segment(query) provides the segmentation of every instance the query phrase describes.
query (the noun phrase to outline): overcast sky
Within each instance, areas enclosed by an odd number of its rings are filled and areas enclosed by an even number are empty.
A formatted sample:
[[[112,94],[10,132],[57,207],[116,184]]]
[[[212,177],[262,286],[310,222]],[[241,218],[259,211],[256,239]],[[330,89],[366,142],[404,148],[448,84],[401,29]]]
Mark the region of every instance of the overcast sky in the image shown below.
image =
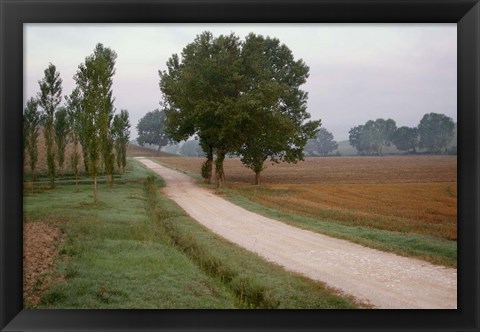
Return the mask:
[[[433,112],[445,114],[457,121],[457,24],[94,24],[24,24],[24,102],[39,91],[38,81],[42,79],[44,70],[50,62],[56,66],[63,81],[63,95],[69,95],[75,85],[73,77],[80,63],[84,62],[86,56],[92,54],[95,46],[99,42],[113,49],[118,55],[113,86],[116,110],[125,109],[129,110],[132,126],[132,139],[138,136],[135,127],[140,119],[148,112],[159,107],[160,96],[158,70],[164,70],[168,58],[175,53],[180,54],[184,46],[193,41],[196,35],[208,30],[215,36],[232,32],[243,39],[251,32],[277,38],[291,49],[296,60],[302,58],[310,68],[310,75],[303,89],[309,93],[308,110],[314,119],[321,119],[323,127],[332,132],[337,141],[348,139],[348,132],[351,127],[379,118],[393,118],[399,126],[416,126],[425,113]]]

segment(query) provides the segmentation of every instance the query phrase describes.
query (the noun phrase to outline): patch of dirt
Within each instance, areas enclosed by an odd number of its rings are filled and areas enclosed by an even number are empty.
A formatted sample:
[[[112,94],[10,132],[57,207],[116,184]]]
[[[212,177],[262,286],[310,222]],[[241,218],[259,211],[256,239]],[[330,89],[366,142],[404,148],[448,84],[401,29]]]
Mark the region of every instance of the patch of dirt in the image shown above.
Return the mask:
[[[36,306],[40,303],[41,295],[47,290],[54,280],[55,262],[59,254],[58,249],[62,239],[62,235],[59,229],[40,221],[24,223],[23,266],[23,284],[24,304],[28,307]]]

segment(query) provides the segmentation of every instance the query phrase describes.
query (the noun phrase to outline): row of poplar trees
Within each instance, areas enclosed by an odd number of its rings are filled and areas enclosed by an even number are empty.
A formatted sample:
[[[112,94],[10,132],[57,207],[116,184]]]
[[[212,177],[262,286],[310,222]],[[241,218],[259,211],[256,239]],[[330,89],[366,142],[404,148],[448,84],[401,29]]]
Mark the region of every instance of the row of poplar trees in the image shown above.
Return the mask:
[[[293,162],[303,159],[303,149],[308,139],[314,138],[321,121],[306,121],[311,117],[307,110],[307,93],[300,88],[309,76],[309,67],[301,60],[295,60],[290,49],[275,38],[265,37],[251,33],[243,41],[233,34],[215,37],[209,32],[204,32],[184,48],[180,56],[174,53],[167,63],[167,70],[160,72],[160,88],[163,95],[163,103],[165,114],[165,126],[168,135],[175,141],[185,140],[192,136],[198,137],[201,147],[208,157],[202,168],[202,174],[206,182],[210,183],[215,163],[215,183],[220,187],[225,180],[223,165],[226,154],[238,155],[243,164],[255,172],[255,183],[259,184],[261,172],[267,159],[275,163],[280,161]]]
[[[66,145],[71,142],[73,150],[71,156],[71,167],[76,179],[76,187],[78,191],[78,181],[80,156],[82,152],[86,172],[93,178],[93,196],[96,203],[98,189],[97,176],[103,172],[109,175],[108,183],[112,186],[115,160],[119,169],[124,172],[126,164],[126,151],[129,140],[129,130],[130,126],[128,110],[121,110],[120,114],[115,114],[114,99],[112,92],[113,77],[115,73],[115,63],[117,56],[115,52],[99,43],[96,46],[92,55],[86,57],[85,62],[80,64],[74,78],[76,85],[71,94],[65,97],[66,105],[59,108],[62,98],[62,80],[54,65],[50,64],[45,70],[43,79],[39,81],[40,91],[36,98],[29,98],[24,113],[24,147],[28,155],[33,181],[35,180],[35,171],[38,158],[37,141],[42,127],[44,135],[48,174],[51,180],[51,187],[55,187],[55,180],[57,172],[56,165],[63,172]]]

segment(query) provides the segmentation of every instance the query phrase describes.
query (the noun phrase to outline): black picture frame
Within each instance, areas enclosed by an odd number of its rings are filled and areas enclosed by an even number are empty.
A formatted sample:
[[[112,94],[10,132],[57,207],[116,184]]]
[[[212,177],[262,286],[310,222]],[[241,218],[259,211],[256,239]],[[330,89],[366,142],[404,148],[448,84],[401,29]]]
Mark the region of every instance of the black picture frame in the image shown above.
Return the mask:
[[[230,1],[224,0],[112,1],[0,0],[1,43],[0,148],[0,256],[0,331],[108,331],[112,330],[207,331],[239,330],[260,331],[283,330],[356,331],[479,331],[479,194],[480,44],[480,5],[477,0],[334,0],[322,1],[288,0]],[[197,310],[23,310],[22,295],[22,210],[23,206],[22,177],[23,41],[23,23],[156,23],[171,23],[300,23],[457,23],[458,33],[458,300],[458,310]]]

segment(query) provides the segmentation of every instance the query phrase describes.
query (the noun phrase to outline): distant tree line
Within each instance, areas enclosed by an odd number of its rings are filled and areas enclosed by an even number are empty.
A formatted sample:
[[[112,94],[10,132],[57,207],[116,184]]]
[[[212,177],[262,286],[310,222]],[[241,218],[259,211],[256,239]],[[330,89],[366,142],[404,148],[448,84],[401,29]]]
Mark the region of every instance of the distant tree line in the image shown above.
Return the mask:
[[[308,156],[326,156],[331,153],[335,151],[338,147],[338,143],[334,139],[334,135],[325,128],[320,128],[314,139],[309,139],[306,144],[304,149],[304,153]]]
[[[57,167],[63,174],[65,162],[65,152],[67,144],[72,144],[73,148],[70,158],[70,166],[75,176],[77,190],[79,170],[80,152],[83,156],[84,168],[93,180],[94,201],[97,202],[97,175],[106,173],[109,177],[108,184],[112,186],[115,161],[119,170],[123,173],[126,166],[126,151],[129,141],[130,127],[128,110],[121,110],[120,114],[115,114],[114,101],[112,86],[117,54],[112,50],[98,43],[90,56],[86,57],[85,62],[80,64],[74,77],[76,85],[71,94],[65,97],[65,106],[60,106],[62,99],[62,80],[59,73],[51,62],[45,70],[43,79],[39,81],[40,91],[35,98],[29,98],[23,115],[24,133],[24,148],[29,160],[33,184],[38,158],[38,139],[41,129],[43,130],[47,163],[47,171],[50,178],[52,188],[54,188],[57,175]]]
[[[451,118],[445,115],[436,113],[428,113],[423,116],[417,127],[410,127],[404,126],[397,128],[394,120],[390,119],[386,119],[369,120],[365,124],[356,126],[350,129],[349,134],[349,143],[357,150],[360,155],[383,155],[386,147],[390,147],[392,144],[399,150],[414,154],[419,152],[419,149],[423,149],[426,153],[433,154],[439,154],[456,153],[456,143],[450,151],[448,147],[452,142],[454,135],[455,123]]]

